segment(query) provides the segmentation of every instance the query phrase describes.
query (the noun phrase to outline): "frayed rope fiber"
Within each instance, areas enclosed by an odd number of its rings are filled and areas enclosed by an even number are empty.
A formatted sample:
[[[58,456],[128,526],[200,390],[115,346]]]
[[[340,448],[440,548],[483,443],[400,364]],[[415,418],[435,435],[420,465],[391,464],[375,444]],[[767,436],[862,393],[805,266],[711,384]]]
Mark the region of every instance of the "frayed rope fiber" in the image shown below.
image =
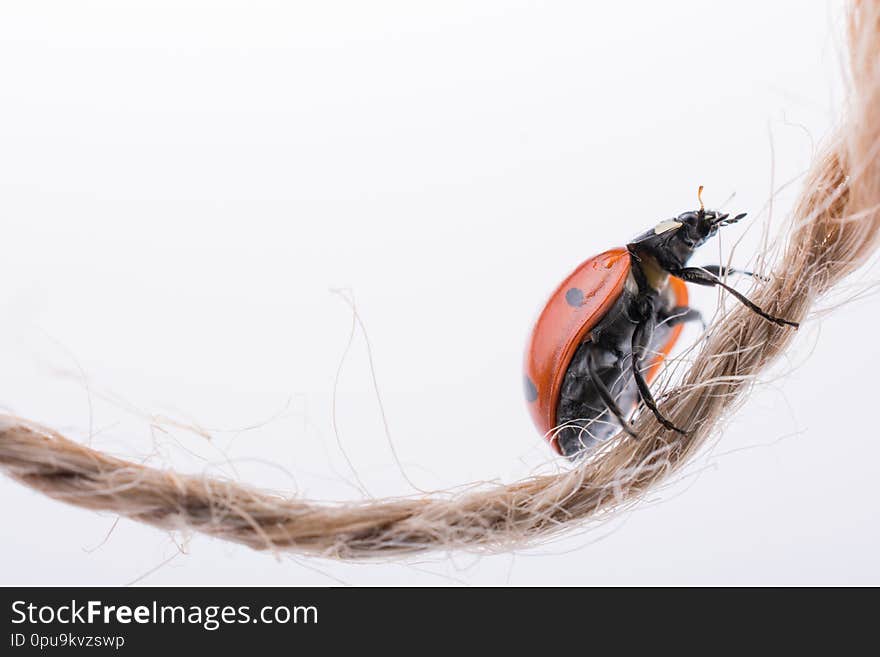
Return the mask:
[[[147,467],[100,453],[26,420],[10,416],[0,416],[0,467],[8,476],[55,499],[89,509],[107,511],[164,529],[195,531],[255,548],[346,558],[380,557],[426,550],[462,548],[496,550],[524,546],[633,503],[651,488],[685,465],[710,436],[723,415],[739,401],[757,374],[786,349],[796,332],[779,327],[740,306],[714,325],[681,385],[667,393],[662,412],[680,426],[697,427],[689,436],[667,432],[647,413],[635,422],[639,441],[620,436],[599,453],[564,472],[461,493],[334,504],[286,498],[229,481],[179,474]],[[853,1],[848,17],[851,86],[842,124],[808,174],[805,188],[783,238],[785,246],[769,282],[758,288],[753,300],[775,315],[802,321],[816,300],[868,259],[877,247],[880,223],[880,0]]]

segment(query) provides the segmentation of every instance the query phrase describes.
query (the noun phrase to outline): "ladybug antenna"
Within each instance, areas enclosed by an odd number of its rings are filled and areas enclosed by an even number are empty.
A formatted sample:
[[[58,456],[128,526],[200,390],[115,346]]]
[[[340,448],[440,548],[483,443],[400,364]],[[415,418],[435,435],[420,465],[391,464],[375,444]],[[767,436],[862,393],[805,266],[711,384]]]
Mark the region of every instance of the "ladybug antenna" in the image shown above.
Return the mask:
[[[720,216],[715,219],[715,224],[719,226],[727,226],[737,222],[747,216],[747,213],[741,213],[732,218],[729,218],[729,214],[725,214]]]

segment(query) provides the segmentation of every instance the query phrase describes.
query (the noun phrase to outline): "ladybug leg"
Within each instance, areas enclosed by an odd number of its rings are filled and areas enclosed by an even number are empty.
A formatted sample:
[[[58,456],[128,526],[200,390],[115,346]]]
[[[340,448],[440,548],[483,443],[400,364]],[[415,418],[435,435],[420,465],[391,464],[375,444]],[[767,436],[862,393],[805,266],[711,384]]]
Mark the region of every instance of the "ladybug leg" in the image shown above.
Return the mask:
[[[638,436],[631,427],[626,417],[618,405],[616,401],[597,372],[594,356],[594,351],[592,345],[586,357],[588,373],[591,382],[594,386],[602,401],[608,409],[616,418],[624,431],[632,437],[638,439]]]
[[[664,318],[662,322],[668,326],[672,327],[689,322],[695,321],[699,321],[705,330],[707,325],[705,320],[699,310],[686,306],[677,306],[664,313]]]
[[[632,371],[642,400],[655,416],[659,423],[667,429],[685,435],[689,432],[678,427],[662,415],[654,399],[643,373],[644,358],[648,350],[653,334],[653,322],[650,318],[641,322],[634,331],[632,341]]]
[[[795,328],[799,328],[799,323],[774,316],[762,309],[742,294],[722,281],[716,276],[703,268],[695,267],[686,267],[670,270],[671,274],[687,282],[710,287],[718,286],[724,289],[751,310],[765,319],[778,325],[783,326],[787,325]]]
[[[699,268],[702,269],[720,278],[729,275],[742,275],[756,278],[764,282],[769,282],[769,277],[761,275],[751,271],[738,269],[721,265],[706,265]]]

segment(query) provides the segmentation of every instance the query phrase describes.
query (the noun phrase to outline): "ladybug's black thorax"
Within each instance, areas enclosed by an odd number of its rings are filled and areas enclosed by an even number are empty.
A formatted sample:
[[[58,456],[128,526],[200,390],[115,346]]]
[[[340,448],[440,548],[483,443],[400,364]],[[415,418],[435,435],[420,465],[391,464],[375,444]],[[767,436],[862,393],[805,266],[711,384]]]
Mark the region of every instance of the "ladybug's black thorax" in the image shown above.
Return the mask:
[[[668,268],[651,252],[632,249],[630,253],[631,266],[630,275],[635,283],[640,295],[656,295],[666,288],[669,278]]]
[[[641,263],[643,268],[650,276],[654,270],[659,270],[660,274],[671,271],[675,271],[685,266],[701,242],[692,238],[689,233],[689,227],[675,220],[660,223],[653,231],[648,231],[638,236],[626,246],[632,259],[634,268],[637,263]],[[656,289],[661,289],[663,285],[652,285]]]

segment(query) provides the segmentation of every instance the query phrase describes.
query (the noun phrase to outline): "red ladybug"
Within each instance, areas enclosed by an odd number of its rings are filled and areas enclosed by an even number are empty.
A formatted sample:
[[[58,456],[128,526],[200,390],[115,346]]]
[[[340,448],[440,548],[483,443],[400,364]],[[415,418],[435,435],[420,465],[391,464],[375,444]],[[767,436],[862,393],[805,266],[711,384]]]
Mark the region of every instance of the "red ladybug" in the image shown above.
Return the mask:
[[[701,199],[699,209],[662,222],[623,247],[610,250],[584,261],[556,288],[536,321],[525,354],[525,394],[534,423],[559,454],[574,458],[621,429],[636,438],[627,417],[643,403],[668,430],[687,433],[662,416],[648,386],[678,339],[684,322],[701,319],[698,311],[689,307],[686,282],[723,288],[756,313],[775,324],[799,327],[797,323],[770,315],[720,279],[728,273],[753,274],[717,266],[686,267],[693,252],[715,234],[719,228],[739,221],[745,214],[734,216],[704,209]]]

